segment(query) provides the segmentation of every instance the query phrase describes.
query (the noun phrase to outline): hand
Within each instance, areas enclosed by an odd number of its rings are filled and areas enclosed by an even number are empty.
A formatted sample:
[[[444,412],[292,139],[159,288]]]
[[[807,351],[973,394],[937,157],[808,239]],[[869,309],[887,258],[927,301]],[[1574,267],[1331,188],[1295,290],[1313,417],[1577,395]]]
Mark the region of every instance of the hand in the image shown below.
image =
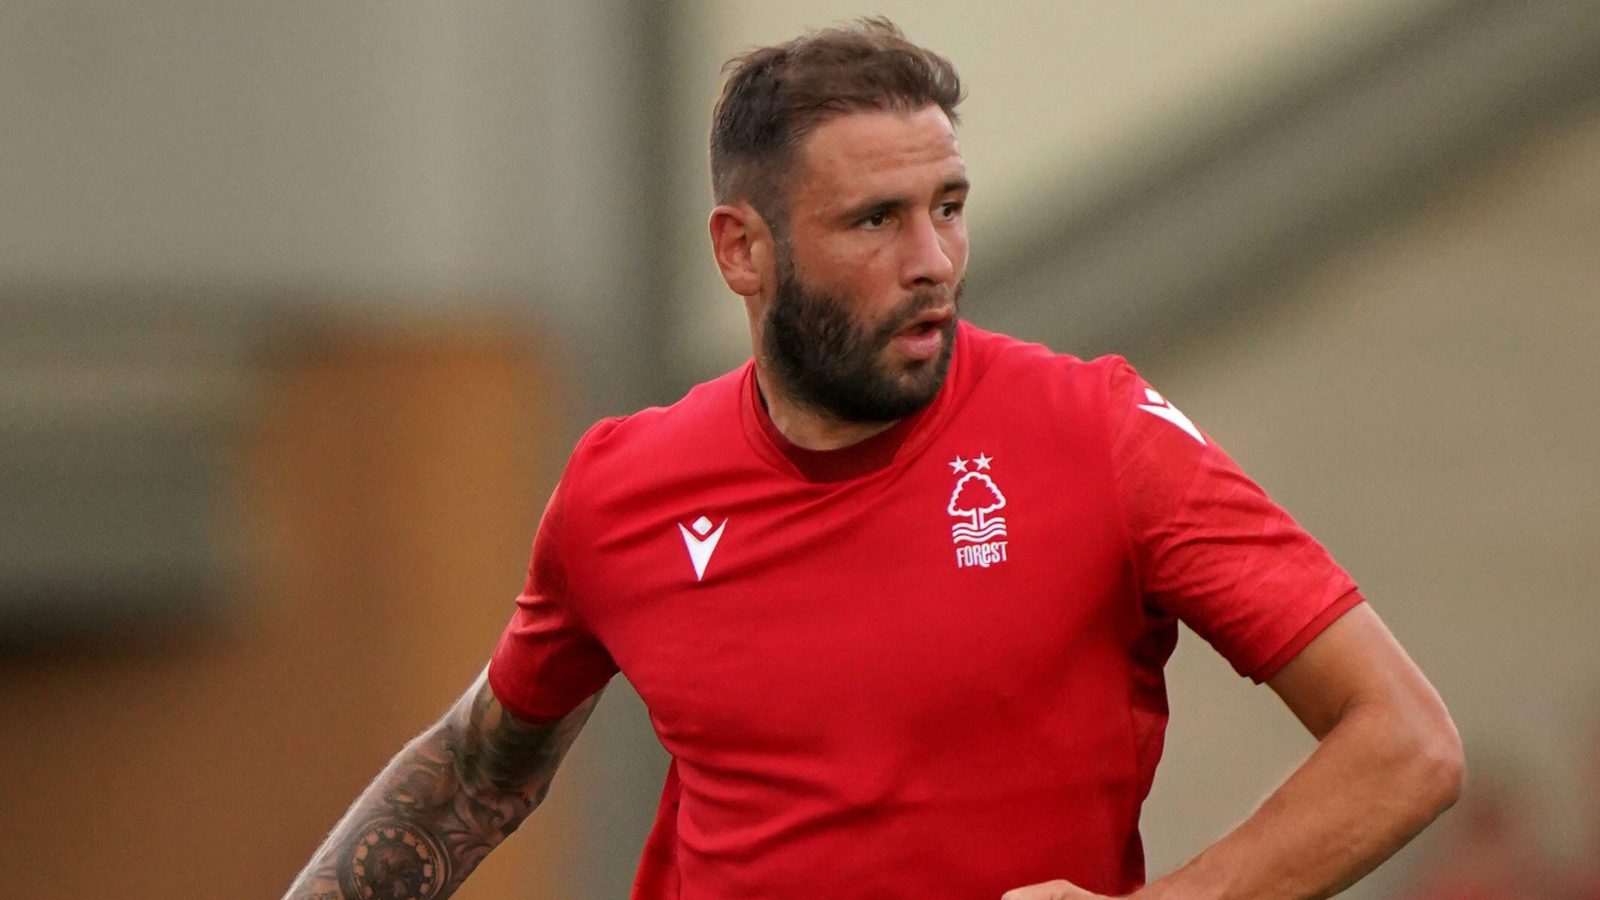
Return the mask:
[[[1001,900],[1110,900],[1106,896],[1090,892],[1064,880],[1055,880],[1049,882],[1022,887],[1008,891],[1002,895]]]

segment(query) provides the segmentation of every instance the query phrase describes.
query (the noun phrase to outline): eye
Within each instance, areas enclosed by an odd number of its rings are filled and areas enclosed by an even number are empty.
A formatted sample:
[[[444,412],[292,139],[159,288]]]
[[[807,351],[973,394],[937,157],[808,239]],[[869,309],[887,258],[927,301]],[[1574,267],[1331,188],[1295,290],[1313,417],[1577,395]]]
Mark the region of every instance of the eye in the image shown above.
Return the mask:
[[[888,223],[890,214],[886,211],[878,210],[864,217],[859,221],[859,225],[872,229],[880,228]]]
[[[965,205],[960,201],[947,201],[939,206],[938,210],[941,218],[946,219],[952,219],[958,216],[962,211]]]

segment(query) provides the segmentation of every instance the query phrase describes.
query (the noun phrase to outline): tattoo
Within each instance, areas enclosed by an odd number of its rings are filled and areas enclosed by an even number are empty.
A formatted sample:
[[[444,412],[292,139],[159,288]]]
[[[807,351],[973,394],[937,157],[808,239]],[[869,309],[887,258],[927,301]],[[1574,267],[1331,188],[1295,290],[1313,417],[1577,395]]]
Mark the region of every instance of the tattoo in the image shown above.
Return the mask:
[[[449,861],[444,850],[433,837],[423,829],[399,819],[380,819],[369,824],[344,859],[340,881],[347,896],[394,898],[422,900],[439,896],[439,891],[449,880]]]
[[[341,823],[286,900],[434,900],[450,896],[495,846],[501,843],[544,800],[560,761],[598,701],[598,694],[561,719],[547,724],[524,723],[502,709],[481,677],[474,690],[438,725],[397,756]]]
[[[463,779],[477,789],[509,789],[535,781],[542,781],[541,787],[547,791],[550,780],[538,778],[541,773],[553,770],[587,718],[587,714],[575,721],[569,716],[548,725],[537,725],[521,721],[505,711],[490,692],[484,691],[474,698],[470,714],[470,727],[462,734],[456,750]]]

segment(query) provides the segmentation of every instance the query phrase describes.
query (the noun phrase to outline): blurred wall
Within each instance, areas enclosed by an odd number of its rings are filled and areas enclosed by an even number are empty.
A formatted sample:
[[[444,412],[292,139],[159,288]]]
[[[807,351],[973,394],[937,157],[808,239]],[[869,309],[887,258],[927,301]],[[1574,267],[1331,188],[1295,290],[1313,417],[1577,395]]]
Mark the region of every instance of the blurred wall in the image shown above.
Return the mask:
[[[123,862],[136,895],[170,892],[196,880],[251,894],[276,892],[359,788],[395,750],[464,687],[509,613],[544,490],[582,420],[636,405],[665,381],[647,347],[656,325],[649,176],[656,167],[649,125],[658,35],[649,11],[627,2],[318,3],[18,1],[0,7],[0,326],[29,328],[27,365],[0,365],[0,397],[24,397],[30,416],[99,439],[108,434],[71,402],[88,361],[139,356],[129,366],[92,366],[115,383],[106,415],[129,418],[124,387],[151,369],[176,388],[210,378],[242,383],[230,397],[248,435],[273,396],[254,354],[280,351],[284,323],[333,313],[353,334],[378,333],[415,314],[431,320],[417,343],[452,342],[447,318],[511,313],[504,339],[526,338],[528,319],[543,323],[544,347],[564,350],[537,389],[564,402],[535,423],[517,418],[478,430],[473,448],[515,466],[491,510],[454,519],[460,534],[406,533],[440,593],[397,593],[402,620],[387,619],[382,641],[342,640],[367,612],[342,590],[357,571],[382,583],[407,573],[373,574],[403,522],[386,518],[352,531],[336,504],[414,502],[414,489],[376,476],[361,490],[316,489],[325,541],[293,530],[235,531],[220,539],[292,586],[263,597],[252,584],[206,601],[274,624],[271,635],[173,633],[173,616],[151,626],[156,652],[87,650],[70,642],[3,658],[4,761],[29,774],[20,792],[6,794],[0,849],[8,864],[72,896],[110,892],[91,867],[63,875],[61,849],[88,835]],[[330,452],[356,469],[400,448],[371,445],[374,435],[338,432],[321,443],[273,445],[291,466]],[[626,784],[631,756],[616,774],[601,768],[589,815],[559,840],[581,856],[617,784]],[[173,350],[220,319],[204,367],[173,369]],[[404,441],[464,439],[446,412],[416,424]],[[333,560],[311,573],[281,555],[308,542]],[[403,685],[358,681],[360,666],[405,668]],[[379,408],[407,389],[405,378],[378,386],[365,401]],[[215,746],[237,730],[255,742],[232,758]],[[328,744],[316,723],[337,717],[345,730]],[[300,663],[300,636],[317,642],[317,662]],[[213,448],[169,444],[168,461]],[[199,421],[206,411],[184,406],[172,418]],[[347,684],[366,708],[338,705]],[[214,835],[231,835],[224,851],[205,853]],[[250,785],[249,803],[229,798],[238,783]],[[433,634],[450,646],[402,643]],[[230,485],[211,481],[205,507]],[[639,715],[617,700],[606,715]],[[302,790],[272,791],[287,776]],[[452,617],[449,600],[476,611]],[[562,781],[582,779],[581,758]],[[96,801],[114,810],[91,818]]]
[[[1600,798],[1585,794],[1592,725],[1600,716],[1600,658],[1592,644],[1600,570],[1600,426],[1592,393],[1600,371],[1600,117],[1598,108],[1578,123],[1544,135],[1430,203],[1418,221],[1378,231],[1282,294],[1258,319],[1215,322],[1174,358],[1135,360],[1161,389],[1216,438],[1352,571],[1373,604],[1441,691],[1475,759],[1510,764],[1540,836],[1555,852],[1573,855]],[[1166,758],[1147,809],[1145,831],[1155,872],[1180,864],[1237,820],[1310,749],[1309,739],[1271,694],[1240,680],[1192,634],[1186,634],[1169,672],[1174,713]],[[1349,895],[1376,898],[1426,860],[1427,837]]]
[[[235,586],[234,616],[193,627],[128,625],[94,640],[57,642],[0,657],[0,766],[14,775],[4,793],[0,863],[30,900],[105,896],[158,897],[205,891],[230,896],[278,896],[355,796],[395,751],[445,710],[483,666],[521,579],[533,522],[554,477],[546,461],[559,456],[559,387],[535,337],[515,322],[449,323],[433,321],[378,330],[321,325],[280,344],[266,371],[259,412],[238,437],[233,527],[250,536],[250,564]],[[532,825],[491,862],[462,896],[553,895],[575,856],[560,792]]]
[[[168,0],[132,5],[106,0],[15,0],[0,9],[0,191],[0,302],[16,291],[112,293],[130,283],[196,306],[245,306],[269,319],[287,305],[309,303],[386,317],[402,310],[532,309],[565,332],[578,360],[606,358],[604,377],[584,380],[577,404],[587,412],[620,410],[648,390],[650,362],[638,343],[652,328],[651,275],[656,249],[638,227],[652,218],[651,193],[639,187],[658,168],[649,126],[657,38],[654,18],[627,1],[402,3],[367,0],[345,3]]]
[[[543,304],[579,303],[602,255],[610,183],[626,164],[610,129],[626,96],[624,66],[600,64],[610,57],[603,3],[587,8],[561,3],[253,3],[170,0],[132,5],[107,0],[13,0],[0,9],[0,104],[12,125],[0,141],[0,256],[8,280],[68,282],[141,279],[244,283],[355,293],[384,291],[419,298],[519,287],[546,288]],[[581,72],[590,90],[574,91],[571,72]],[[576,217],[589,223],[581,232],[562,225]]]

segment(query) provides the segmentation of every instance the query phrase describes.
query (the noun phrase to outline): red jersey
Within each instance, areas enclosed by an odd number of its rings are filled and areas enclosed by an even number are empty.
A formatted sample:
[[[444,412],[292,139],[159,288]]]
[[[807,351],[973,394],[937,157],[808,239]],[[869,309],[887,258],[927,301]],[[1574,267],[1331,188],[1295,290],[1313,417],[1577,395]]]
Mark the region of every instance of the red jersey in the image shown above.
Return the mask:
[[[633,896],[701,900],[767,897],[889,898],[982,897],[1059,877],[1108,895],[1134,890],[1145,877],[1137,821],[1161,752],[1167,712],[1162,668],[1185,621],[1245,675],[1264,680],[1360,598],[1348,576],[1212,442],[1117,357],[1087,362],[962,324],[947,380],[929,407],[869,440],[842,450],[810,453],[786,442],[764,413],[751,364],[696,388],[676,404],[598,423],[579,443],[538,529],[528,583],[488,670],[495,696],[518,717],[543,721],[564,715],[621,669],[642,697],[673,763]]]

